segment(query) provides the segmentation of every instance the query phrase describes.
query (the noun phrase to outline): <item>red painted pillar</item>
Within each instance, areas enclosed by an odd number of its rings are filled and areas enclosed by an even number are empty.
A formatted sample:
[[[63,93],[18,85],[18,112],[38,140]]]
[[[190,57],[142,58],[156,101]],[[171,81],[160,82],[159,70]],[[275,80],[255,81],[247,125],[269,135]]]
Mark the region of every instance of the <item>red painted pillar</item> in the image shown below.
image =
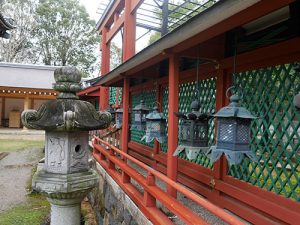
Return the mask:
[[[102,35],[101,52],[101,76],[102,76],[109,72],[110,62],[110,43],[106,44],[107,28],[105,28],[101,31]],[[100,110],[105,110],[108,108],[109,102],[109,88],[107,87],[101,87],[103,86],[100,87],[100,91],[99,104]]]
[[[167,176],[171,179],[175,181],[177,180],[177,157],[174,157],[173,154],[178,144],[178,119],[174,116],[173,112],[178,112],[178,107],[179,85],[179,56],[172,54],[169,58],[169,96],[168,98],[169,102],[168,125],[168,141],[167,164]],[[168,185],[167,188],[167,193],[172,196],[176,198],[177,194],[176,190]]]
[[[135,12],[133,15],[131,12],[131,0],[126,0],[125,3],[124,15],[125,15],[124,25],[124,29],[123,52],[123,63],[135,54],[135,41],[136,25],[136,21]],[[121,137],[122,139],[122,143],[121,147],[123,151],[127,153],[128,149],[128,145],[129,121],[129,93],[130,83],[129,78],[124,78],[123,89],[123,112],[122,133]]]
[[[122,147],[121,145],[122,151],[123,151],[127,153],[128,149],[128,138],[129,120],[129,90],[130,86],[129,82],[129,78],[124,78],[123,93],[123,97],[122,95],[123,101],[123,113],[122,132],[122,137],[121,135],[122,141]]]
[[[124,17],[125,15],[124,22],[124,31],[123,50],[123,62],[124,62],[130,58],[135,55],[135,49],[136,29],[136,13],[132,13],[131,10],[131,4],[132,0],[126,0],[125,2]]]

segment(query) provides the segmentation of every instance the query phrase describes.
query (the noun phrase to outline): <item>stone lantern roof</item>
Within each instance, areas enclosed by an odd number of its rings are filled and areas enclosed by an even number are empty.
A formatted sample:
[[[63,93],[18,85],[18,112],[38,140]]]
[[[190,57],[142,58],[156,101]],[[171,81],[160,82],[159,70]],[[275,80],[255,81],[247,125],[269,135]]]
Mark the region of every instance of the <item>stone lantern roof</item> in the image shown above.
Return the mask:
[[[22,113],[22,122],[27,128],[51,131],[86,131],[107,128],[111,121],[111,115],[107,112],[98,112],[91,103],[85,101],[79,100],[75,93],[81,89],[80,79],[81,81],[81,73],[74,67],[62,67],[55,70],[54,75],[56,83],[52,84],[55,90],[60,92],[56,100],[49,101],[45,103],[37,110],[29,110]]]

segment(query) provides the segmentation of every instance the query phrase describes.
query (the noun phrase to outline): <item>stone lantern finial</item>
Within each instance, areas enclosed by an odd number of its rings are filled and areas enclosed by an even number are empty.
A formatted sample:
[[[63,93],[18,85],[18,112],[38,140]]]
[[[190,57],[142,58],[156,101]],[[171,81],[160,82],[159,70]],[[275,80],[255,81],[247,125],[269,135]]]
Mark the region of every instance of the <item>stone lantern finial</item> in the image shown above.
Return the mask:
[[[53,84],[54,89],[60,92],[56,100],[46,102],[37,110],[28,110],[23,112],[21,117],[24,126],[33,129],[46,130],[45,143],[45,162],[42,169],[37,172],[34,177],[32,187],[37,191],[47,196],[51,206],[51,225],[79,225],[80,221],[80,202],[89,191],[97,185],[98,181],[98,176],[96,172],[89,168],[88,160],[89,156],[88,133],[89,130],[104,129],[110,125],[111,119],[110,113],[106,112],[98,112],[91,103],[79,100],[75,93],[81,89],[80,81],[81,79],[81,73],[74,67],[63,67],[55,70],[54,75],[56,83]]]

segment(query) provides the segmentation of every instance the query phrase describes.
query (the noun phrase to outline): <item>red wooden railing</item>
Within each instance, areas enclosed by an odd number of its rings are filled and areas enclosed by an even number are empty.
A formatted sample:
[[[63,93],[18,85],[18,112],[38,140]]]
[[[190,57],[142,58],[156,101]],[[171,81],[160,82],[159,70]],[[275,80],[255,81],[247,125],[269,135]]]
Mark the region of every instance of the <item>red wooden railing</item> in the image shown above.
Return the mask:
[[[228,223],[231,224],[243,224],[240,220],[202,197],[196,194],[184,186],[173,181],[163,174],[155,170],[142,162],[127,154],[103,140],[95,136],[93,144],[94,149],[93,154],[94,158],[98,161],[101,166],[105,168],[108,173],[120,186],[138,206],[145,215],[147,217],[155,224],[174,224],[160,209],[156,207],[156,201],[160,202],[173,213],[179,217],[183,221],[187,224],[208,224],[205,220],[184,205],[176,199],[170,196],[154,182],[156,177],[184,195],[191,200],[205,208]],[[148,175],[145,177],[139,173],[127,164],[126,160],[129,160],[146,171]],[[144,189],[144,193],[142,195],[130,181],[131,177]]]

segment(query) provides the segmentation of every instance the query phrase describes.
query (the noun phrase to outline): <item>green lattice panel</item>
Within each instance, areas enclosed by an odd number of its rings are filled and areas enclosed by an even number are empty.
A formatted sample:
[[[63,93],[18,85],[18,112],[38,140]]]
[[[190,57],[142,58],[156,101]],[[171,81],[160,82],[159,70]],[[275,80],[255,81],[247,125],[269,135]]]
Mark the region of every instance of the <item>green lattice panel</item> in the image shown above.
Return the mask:
[[[198,99],[201,105],[201,111],[208,113],[215,113],[216,93],[216,81],[215,77],[210,79],[204,80],[199,81],[197,87],[197,82],[186,83],[179,86],[179,111],[185,113],[191,111],[190,106],[191,102],[196,99],[197,94],[198,94],[196,90],[199,90],[199,97]],[[195,160],[191,161],[204,166],[212,168],[209,160],[204,154],[200,152]],[[163,108],[163,112],[166,117],[168,117],[168,89],[164,87],[163,92],[162,102]],[[210,139],[209,142],[209,146],[213,145],[214,135],[214,127],[213,120],[210,120],[209,125],[209,135]],[[161,151],[167,152],[168,148],[167,142],[161,145]],[[181,158],[188,160],[184,152],[179,155],[180,159]]]
[[[155,104],[156,100],[156,91],[154,90],[150,90],[152,91],[148,91],[141,93],[137,93],[132,95],[132,108],[133,108],[140,103],[140,100],[144,99],[145,105],[146,105],[150,108],[153,108]],[[141,141],[142,137],[145,135],[145,131],[140,131],[133,129],[130,133],[130,140],[132,140],[139,143],[147,146],[152,147],[154,146],[154,142],[146,143],[145,141]],[[133,121],[134,116],[132,112],[131,115],[131,121]]]
[[[261,118],[257,119],[252,123],[251,128],[252,135],[251,146],[258,157],[258,163],[245,159],[239,166],[231,166],[228,172],[229,175],[257,186],[295,200],[300,202],[300,147],[300,114],[293,105],[293,94],[300,92],[300,74],[294,68],[299,68],[299,64],[295,63],[281,65],[241,73],[234,75],[234,82],[236,87],[240,87],[244,94],[243,101],[243,105],[249,109],[254,114],[261,116]]]
[[[122,100],[122,88],[117,88],[118,92],[118,103],[121,104]]]
[[[109,105],[115,104],[116,102],[116,88],[114,87],[109,87]]]
[[[110,105],[115,104],[116,104],[116,93],[118,90],[118,103],[121,104],[122,100],[122,88],[110,87],[109,88],[109,103]]]
[[[167,87],[165,87],[164,89],[163,87],[162,94],[162,111],[164,115],[167,119],[168,122],[168,113],[169,109],[168,100],[168,94],[169,92]],[[161,144],[161,148],[160,150],[164,152],[167,152],[168,148],[168,142],[166,141],[165,143]],[[168,135],[168,124],[167,122],[166,130],[166,132],[165,130],[167,137]]]

